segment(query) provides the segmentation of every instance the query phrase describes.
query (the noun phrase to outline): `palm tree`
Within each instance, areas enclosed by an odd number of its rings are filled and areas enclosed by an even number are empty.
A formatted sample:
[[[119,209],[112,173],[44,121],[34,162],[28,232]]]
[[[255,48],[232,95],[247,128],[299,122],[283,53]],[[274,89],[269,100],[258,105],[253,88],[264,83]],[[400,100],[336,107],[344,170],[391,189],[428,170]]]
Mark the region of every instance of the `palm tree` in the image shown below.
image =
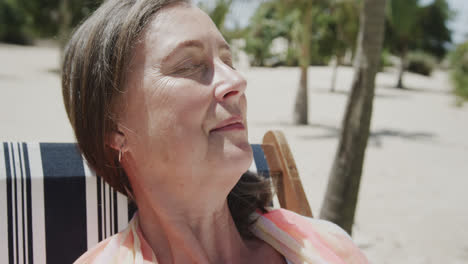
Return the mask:
[[[67,43],[73,28],[72,21],[73,14],[71,9],[70,6],[70,1],[68,0],[61,0],[59,6],[59,22],[60,20],[58,31],[58,35],[59,43],[61,50],[60,58],[61,57],[62,59],[63,54],[62,54],[66,44]]]
[[[330,90],[331,92],[335,91],[338,72],[338,67],[342,64],[343,58],[349,49],[354,49],[359,26],[359,8],[360,0],[334,0],[331,5],[331,7],[334,23],[335,39],[333,43],[334,49],[334,65],[332,73],[332,78]]]
[[[297,90],[294,108],[293,124],[308,124],[308,68],[314,51],[320,50],[316,43],[319,41],[321,33],[317,32],[319,25],[319,18],[328,17],[322,13],[329,7],[329,2],[324,0],[271,0],[263,3],[259,8],[251,23],[251,34],[255,35],[247,40],[247,52],[253,54],[256,59],[255,64],[262,65],[263,60],[268,53],[268,46],[261,44],[269,43],[276,37],[285,37],[288,39],[290,50],[294,50],[300,69],[300,75],[299,86]],[[314,42],[316,46],[312,46]]]
[[[298,34],[299,38],[296,43],[299,43],[299,54],[298,54],[300,69],[300,78],[299,87],[297,91],[294,110],[294,124],[308,124],[308,69],[310,62],[310,33],[312,29],[312,5],[313,1],[306,1],[299,1],[302,8],[301,16],[300,17],[301,24],[299,27],[299,31],[303,34]]]
[[[360,17],[360,27],[357,45],[357,50],[354,63],[355,73],[350,96],[348,101],[339,144],[330,175],[324,202],[320,214],[320,218],[329,220],[339,225],[350,234],[352,233],[352,226],[354,218],[367,141],[369,135],[375,85],[375,78],[380,61],[380,57],[384,38],[386,0],[364,0]]]
[[[418,3],[420,0],[389,0],[389,4],[387,10],[389,36],[389,40],[394,51],[396,52],[400,59],[400,64],[398,76],[397,88],[404,88],[403,81],[403,77],[407,64],[407,55],[412,41],[415,40],[420,32],[419,23],[419,12],[421,9]]]
[[[276,2],[278,8],[284,17],[288,13],[296,12],[298,14],[297,19],[293,24],[292,41],[298,48],[297,53],[300,69],[300,77],[299,86],[296,95],[293,120],[294,124],[308,124],[308,76],[307,74],[310,63],[311,35],[314,13],[314,4],[323,0],[281,0]]]

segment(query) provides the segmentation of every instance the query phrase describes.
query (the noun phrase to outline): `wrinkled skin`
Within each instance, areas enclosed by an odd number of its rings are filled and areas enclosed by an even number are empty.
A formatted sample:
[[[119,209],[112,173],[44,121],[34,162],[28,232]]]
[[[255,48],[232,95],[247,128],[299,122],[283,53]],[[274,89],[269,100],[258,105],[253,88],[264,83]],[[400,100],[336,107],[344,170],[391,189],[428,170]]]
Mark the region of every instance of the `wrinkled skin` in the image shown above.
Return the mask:
[[[126,79],[126,91],[121,97],[117,112],[119,117],[118,130],[113,133],[110,145],[122,151],[122,164],[129,177],[139,209],[140,226],[160,263],[283,263],[284,259],[268,245],[259,240],[244,241],[237,232],[226,202],[227,195],[252,162],[252,152],[248,140],[246,117],[246,81],[232,66],[232,56],[228,46],[220,33],[209,17],[199,9],[188,5],[176,4],[162,9],[148,26],[136,46]]]

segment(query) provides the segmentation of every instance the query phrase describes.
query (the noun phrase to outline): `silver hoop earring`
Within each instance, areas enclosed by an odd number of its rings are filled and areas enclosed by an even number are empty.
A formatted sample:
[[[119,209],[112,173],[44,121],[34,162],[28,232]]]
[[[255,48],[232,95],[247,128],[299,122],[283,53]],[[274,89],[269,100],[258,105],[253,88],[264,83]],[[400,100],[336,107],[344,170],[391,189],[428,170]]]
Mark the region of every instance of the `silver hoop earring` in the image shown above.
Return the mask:
[[[121,162],[122,152],[121,148],[120,150],[119,148],[119,153],[118,158],[119,164]]]

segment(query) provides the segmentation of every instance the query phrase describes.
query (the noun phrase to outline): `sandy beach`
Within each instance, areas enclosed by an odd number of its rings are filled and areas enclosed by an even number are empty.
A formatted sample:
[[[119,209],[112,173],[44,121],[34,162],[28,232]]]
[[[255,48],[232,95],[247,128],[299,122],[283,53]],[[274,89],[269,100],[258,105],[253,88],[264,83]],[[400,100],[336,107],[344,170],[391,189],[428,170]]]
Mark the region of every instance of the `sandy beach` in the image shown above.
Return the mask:
[[[468,263],[468,195],[468,103],[461,107],[455,106],[455,97],[450,93],[451,85],[446,72],[436,70],[430,78],[409,73],[405,75],[406,90],[395,89],[396,71],[391,68],[378,75],[371,134],[367,150],[353,234],[353,238],[364,251],[372,263],[443,264],[457,264]],[[338,74],[337,92],[330,94],[331,67],[309,67],[309,126],[295,126],[291,124],[294,101],[299,75],[298,68],[244,68],[240,70],[248,80],[247,96],[248,102],[249,137],[252,143],[259,143],[264,133],[271,129],[280,129],[285,133],[292,149],[304,187],[314,214],[318,215],[326,188],[328,176],[339,139],[341,122],[353,73],[352,67],[341,67]],[[53,47],[25,47],[0,44],[0,141],[70,142],[74,140],[62,103],[60,78],[58,74],[59,50]]]

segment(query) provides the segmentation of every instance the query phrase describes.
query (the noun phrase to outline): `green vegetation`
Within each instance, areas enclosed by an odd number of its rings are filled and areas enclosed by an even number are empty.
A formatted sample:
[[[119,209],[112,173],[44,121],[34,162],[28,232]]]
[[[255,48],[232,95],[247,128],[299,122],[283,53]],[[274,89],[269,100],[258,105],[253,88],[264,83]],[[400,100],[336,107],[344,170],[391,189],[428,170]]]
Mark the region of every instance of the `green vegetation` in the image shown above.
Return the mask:
[[[457,96],[464,100],[468,100],[468,40],[464,43],[459,45],[450,56],[450,61],[452,69],[452,80],[454,84],[454,91]]]
[[[446,56],[447,48],[451,42],[451,33],[447,26],[447,22],[453,17],[453,13],[449,8],[446,0],[436,0],[427,6],[422,6],[419,0],[388,0],[387,5],[385,43],[384,44],[385,49],[382,59],[383,66],[392,65],[388,59],[391,54],[398,56],[402,61],[398,87],[403,87],[403,72],[408,70],[427,75]],[[262,3],[256,11],[242,37],[246,39],[245,51],[251,56],[251,64],[255,66],[275,66],[279,65],[294,66],[299,66],[300,33],[305,22],[301,19],[304,9],[299,2],[291,0],[286,1],[270,0]],[[349,64],[354,55],[359,23],[359,6],[361,1],[343,0],[325,1],[315,0],[310,8],[309,17],[310,30],[309,65],[325,65],[330,63],[331,59],[337,62],[336,65]],[[278,56],[270,51],[273,41],[278,38],[287,39],[286,56]],[[349,60],[344,61],[345,55],[350,55]]]
[[[330,1],[320,0],[263,0],[246,28],[229,30],[223,26],[233,4],[242,0],[216,0],[214,5],[210,8],[203,1],[201,6],[210,16],[228,41],[238,38],[245,39],[245,50],[250,56],[252,66],[299,66],[306,35],[308,43],[308,65],[328,65],[332,59],[337,62],[336,67],[343,64],[349,65],[354,55],[358,29],[361,0],[334,0]],[[388,0],[386,23],[385,56],[392,54],[399,56],[410,69],[416,68],[407,61],[407,54],[415,50],[431,54],[439,61],[445,57],[447,44],[451,42],[451,33],[446,24],[454,14],[449,8],[446,0],[437,0],[426,6],[420,6],[419,0]],[[63,43],[73,28],[92,12],[104,0],[0,0],[0,41],[21,44],[30,44],[35,38],[51,38]],[[284,54],[271,51],[274,41],[279,38],[285,41]],[[389,61],[384,59],[384,63]]]
[[[244,50],[249,54],[251,66],[300,66],[305,73],[306,65],[326,65],[334,61],[334,68],[331,90],[333,91],[336,82],[338,67],[344,64],[350,65],[355,53],[359,25],[360,5],[363,0],[270,0],[262,1],[246,28],[226,29],[224,23],[233,4],[241,0],[216,0],[215,5],[209,9],[205,5],[201,6],[210,16],[229,42],[234,39],[245,39]],[[387,0],[386,26],[384,48],[381,58],[382,67],[391,66],[390,55],[396,55],[402,60],[397,87],[404,88],[403,75],[406,70],[420,74],[429,75],[439,62],[445,58],[451,42],[451,33],[446,24],[455,14],[450,10],[446,0],[435,0],[428,5],[422,7],[419,0]],[[0,41],[18,44],[32,44],[34,39],[41,38],[56,39],[62,46],[66,41],[72,29],[104,1],[101,0],[0,0]],[[453,77],[458,95],[466,98],[466,58],[461,55],[467,44],[460,46],[451,58],[451,64],[453,68]]]
[[[274,60],[274,56],[270,51],[272,43],[275,38],[284,37],[288,39],[289,43],[291,39],[288,36],[288,32],[292,27],[293,21],[297,20],[297,12],[292,12],[287,16],[280,19],[278,7],[274,2],[266,2],[261,4],[250,21],[250,24],[247,30],[245,51],[251,55],[251,65],[256,66],[265,66],[267,60]]]
[[[408,62],[407,69],[408,71],[426,76],[430,76],[437,64],[437,59],[433,56],[431,54],[419,51],[415,51],[417,52],[411,52],[409,53],[407,58]]]
[[[428,6],[422,7],[419,13],[419,27],[422,29],[415,48],[423,51],[436,57],[440,62],[447,54],[447,47],[452,41],[450,28],[448,30],[447,24],[454,16],[455,12],[451,11],[446,0],[434,0],[434,2]]]
[[[316,1],[309,7],[310,11],[307,17],[304,16],[304,7],[296,1],[288,1],[274,0],[264,2],[260,5],[251,19],[247,30],[245,51],[252,56],[252,65],[257,66],[273,65],[265,62],[275,61],[274,65],[299,66],[299,50],[301,41],[303,41],[305,19],[310,26],[309,39],[309,65],[327,65],[332,57],[337,57],[341,62],[347,50],[353,53],[358,29],[359,1]],[[283,38],[287,40],[286,55],[283,61],[270,52],[272,41],[278,38]]]
[[[386,67],[390,67],[394,66],[393,62],[391,60],[391,54],[387,49],[383,49],[381,54],[380,71],[384,71],[382,70]]]
[[[103,2],[100,0],[39,0],[0,0],[0,41],[21,44],[31,44],[33,39],[38,38],[54,38],[62,42],[66,40],[73,27],[78,24]]]
[[[17,3],[18,2],[12,1],[0,0],[0,41],[18,44],[30,44],[32,41],[28,35],[26,27],[26,16],[23,15],[23,11]]]
[[[447,26],[447,22],[451,19],[453,15],[449,8],[446,0],[436,0],[428,6],[421,6],[418,0],[389,0],[387,8],[387,21],[385,47],[400,58],[401,62],[398,77],[397,88],[404,88],[403,79],[404,72],[408,67],[408,54],[412,51],[422,51],[433,55],[439,60],[443,59],[447,52],[446,48],[451,41],[451,33]]]
[[[347,51],[354,52],[356,48],[357,37],[359,29],[359,24],[360,6],[361,0],[356,1],[332,1],[330,5],[331,11],[331,21],[330,26],[334,34],[334,38],[329,39],[327,44],[331,46],[338,61],[338,64],[341,64],[344,56]]]

